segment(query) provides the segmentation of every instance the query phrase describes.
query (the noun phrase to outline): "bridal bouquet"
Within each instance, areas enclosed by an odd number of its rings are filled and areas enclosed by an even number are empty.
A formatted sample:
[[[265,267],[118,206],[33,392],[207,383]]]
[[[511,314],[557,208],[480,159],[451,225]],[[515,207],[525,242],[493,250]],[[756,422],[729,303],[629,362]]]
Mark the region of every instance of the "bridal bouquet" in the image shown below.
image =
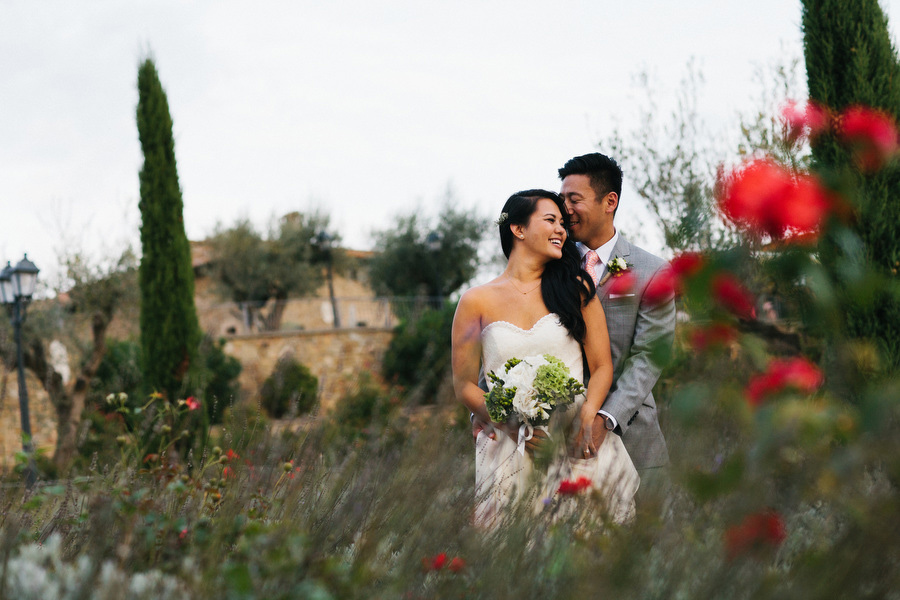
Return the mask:
[[[542,428],[545,432],[552,412],[557,408],[571,404],[576,396],[584,391],[582,384],[571,376],[568,367],[559,359],[549,354],[524,357],[524,359],[512,358],[505,363],[499,374],[492,372],[488,373],[488,377],[494,384],[491,390],[485,394],[486,406],[492,421],[501,423],[513,419],[520,423],[519,440],[520,451],[524,453],[524,441],[531,438],[534,428]]]

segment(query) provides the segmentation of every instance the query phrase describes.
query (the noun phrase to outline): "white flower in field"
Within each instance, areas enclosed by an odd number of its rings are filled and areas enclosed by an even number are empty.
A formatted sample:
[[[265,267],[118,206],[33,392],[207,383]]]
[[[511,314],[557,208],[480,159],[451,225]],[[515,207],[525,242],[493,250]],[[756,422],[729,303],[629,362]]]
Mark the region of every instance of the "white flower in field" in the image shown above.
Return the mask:
[[[188,599],[189,595],[183,583],[178,578],[155,570],[131,575],[121,570],[111,561],[104,562],[98,574],[94,574],[93,561],[83,553],[72,562],[63,561],[61,536],[53,534],[43,544],[35,543],[19,546],[9,560],[5,572],[0,569],[0,576],[6,576],[0,583],[6,597],[24,600],[43,600],[47,598],[79,598],[87,584],[92,591],[91,597],[104,598],[125,597],[138,599],[165,598]]]
[[[118,400],[123,403],[127,401],[128,397],[127,393],[121,391],[118,395]]]
[[[107,404],[112,404],[116,399],[116,394],[112,393],[111,393],[106,396],[105,400]]]

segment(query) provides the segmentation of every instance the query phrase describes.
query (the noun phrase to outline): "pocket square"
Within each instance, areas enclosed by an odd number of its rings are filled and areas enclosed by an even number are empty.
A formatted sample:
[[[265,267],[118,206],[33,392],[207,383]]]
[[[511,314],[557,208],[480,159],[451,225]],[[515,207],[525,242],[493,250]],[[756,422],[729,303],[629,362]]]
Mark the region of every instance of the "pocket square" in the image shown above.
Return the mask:
[[[621,298],[634,297],[635,295],[634,293],[622,294],[616,294],[610,293],[609,295],[609,299],[616,299]]]

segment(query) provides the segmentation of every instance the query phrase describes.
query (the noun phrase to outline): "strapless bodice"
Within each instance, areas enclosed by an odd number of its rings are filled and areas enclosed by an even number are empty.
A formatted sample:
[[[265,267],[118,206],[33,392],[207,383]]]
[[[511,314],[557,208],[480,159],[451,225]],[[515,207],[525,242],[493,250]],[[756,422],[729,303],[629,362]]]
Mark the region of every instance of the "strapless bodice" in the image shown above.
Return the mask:
[[[558,315],[551,313],[541,318],[530,329],[523,329],[505,321],[496,321],[489,324],[482,330],[482,353],[485,373],[499,371],[507,360],[513,357],[521,358],[534,355],[550,354],[560,359],[569,369],[571,377],[583,382],[583,364],[580,344],[570,336],[568,330],[561,324]],[[492,382],[488,381],[488,385],[492,387]]]

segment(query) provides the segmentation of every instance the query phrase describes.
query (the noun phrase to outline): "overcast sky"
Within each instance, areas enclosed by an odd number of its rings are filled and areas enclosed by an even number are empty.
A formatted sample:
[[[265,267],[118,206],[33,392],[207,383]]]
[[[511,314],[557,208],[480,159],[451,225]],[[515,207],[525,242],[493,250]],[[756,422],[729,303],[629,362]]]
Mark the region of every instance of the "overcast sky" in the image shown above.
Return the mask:
[[[262,227],[272,215],[317,209],[328,214],[348,247],[372,248],[371,230],[389,227],[398,213],[420,206],[426,214],[450,183],[462,205],[493,218],[512,191],[536,187],[559,189],[555,170],[571,156],[591,151],[615,127],[635,127],[635,104],[643,101],[632,79],[644,69],[656,77],[661,114],[670,112],[688,61],[694,58],[705,77],[700,109],[714,131],[734,130],[738,113],[751,110],[761,89],[753,74],[762,64],[802,55],[799,0],[592,1],[394,0],[237,2],[229,0],[0,0],[0,258],[17,261],[24,252],[50,276],[62,251],[84,248],[94,254],[118,250],[130,242],[139,250],[138,173],[142,160],[134,118],[138,62],[152,51],[175,123],[176,149],[188,237],[201,240],[217,226],[247,216]],[[900,0],[881,1],[893,27],[900,17]],[[639,223],[642,209],[625,194],[623,205]]]

